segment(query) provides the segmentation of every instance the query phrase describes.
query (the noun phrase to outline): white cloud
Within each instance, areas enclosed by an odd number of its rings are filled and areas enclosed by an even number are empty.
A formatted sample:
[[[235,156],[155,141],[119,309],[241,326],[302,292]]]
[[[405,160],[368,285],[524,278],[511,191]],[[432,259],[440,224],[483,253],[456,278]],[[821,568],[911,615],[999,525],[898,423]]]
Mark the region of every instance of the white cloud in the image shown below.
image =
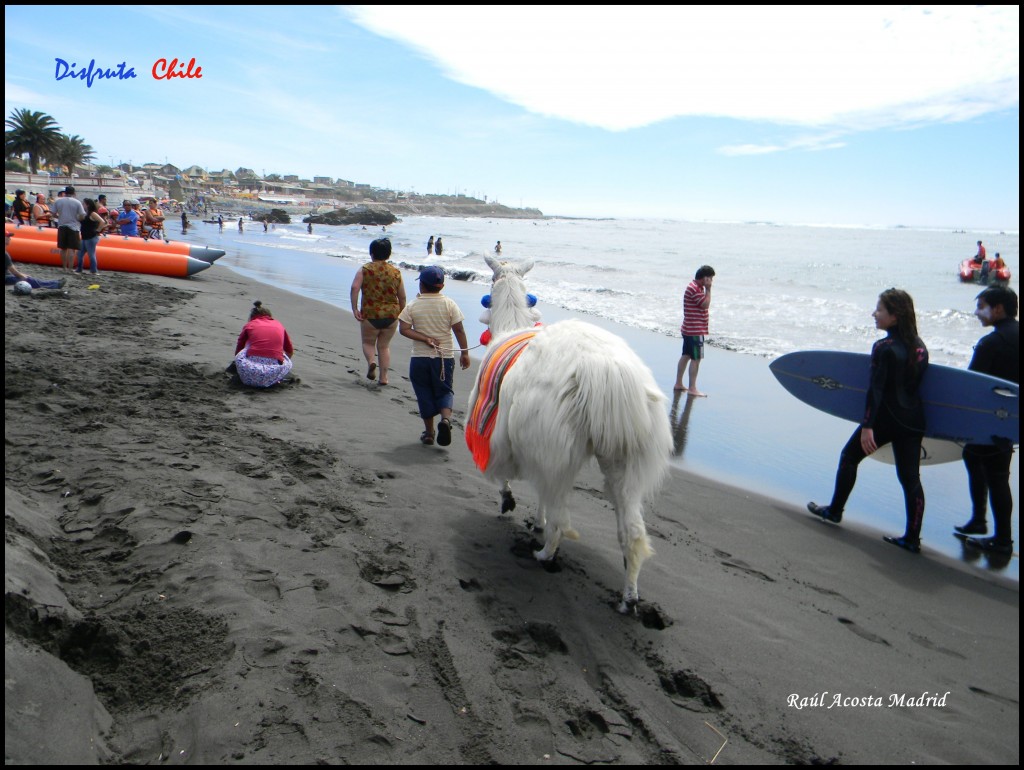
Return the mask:
[[[836,140],[834,135],[819,137],[806,137],[780,144],[745,144],[724,146],[718,149],[719,154],[730,156],[759,155],[796,150],[805,151],[817,151],[837,149],[847,146],[845,142]]]
[[[617,131],[639,127],[677,116],[716,116],[802,126],[857,128],[903,125],[909,122],[962,120],[1019,104],[1019,6],[860,7],[638,6],[383,6],[350,7],[351,18],[365,28],[413,47],[458,82],[481,88],[534,113]]]

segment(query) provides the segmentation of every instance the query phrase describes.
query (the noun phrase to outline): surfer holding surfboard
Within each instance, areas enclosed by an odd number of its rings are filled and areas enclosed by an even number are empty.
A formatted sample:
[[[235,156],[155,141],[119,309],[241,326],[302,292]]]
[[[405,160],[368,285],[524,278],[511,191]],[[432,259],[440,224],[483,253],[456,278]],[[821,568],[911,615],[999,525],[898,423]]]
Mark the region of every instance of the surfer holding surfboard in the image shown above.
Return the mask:
[[[1013,546],[1011,522],[1013,503],[1009,480],[1013,446],[1009,438],[994,438],[991,444],[968,444],[963,450],[963,459],[967,472],[972,508],[971,520],[954,528],[957,534],[964,536],[966,544],[978,549],[1001,554],[1012,554]],[[993,331],[981,339],[976,346],[969,369],[1019,383],[1019,342],[1018,297],[1010,288],[992,287],[977,295],[975,315],[984,327],[992,327]],[[987,535],[986,504],[990,500],[996,530],[993,537],[966,537]]]
[[[904,492],[906,515],[905,533],[899,537],[884,536],[887,542],[914,553],[920,553],[920,535],[925,503],[919,472],[922,441],[925,429],[924,405],[917,391],[928,365],[928,351],[918,335],[913,299],[906,292],[893,288],[885,291],[880,295],[873,315],[877,328],[886,332],[886,337],[876,342],[871,351],[870,378],[863,419],[841,453],[831,502],[826,506],[808,502],[808,510],[827,521],[839,524],[846,503],[854,487],[860,462],[883,445],[891,443],[895,456],[897,475]]]

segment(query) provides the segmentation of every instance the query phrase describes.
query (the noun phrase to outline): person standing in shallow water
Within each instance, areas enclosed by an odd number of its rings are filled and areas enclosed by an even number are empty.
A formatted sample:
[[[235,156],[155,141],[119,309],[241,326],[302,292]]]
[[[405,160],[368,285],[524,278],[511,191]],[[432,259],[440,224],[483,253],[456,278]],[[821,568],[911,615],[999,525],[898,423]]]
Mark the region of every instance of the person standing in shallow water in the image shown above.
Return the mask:
[[[434,244],[434,251],[436,256],[441,256],[443,252],[443,248],[442,241],[440,235],[436,240]]]
[[[435,240],[433,235],[431,235],[428,240],[427,245],[427,255],[429,256],[433,253],[434,245]]]
[[[677,366],[677,376],[674,388],[675,392],[687,392],[694,397],[702,397],[706,395],[697,389],[697,377],[701,361],[704,357],[704,338],[708,333],[711,292],[715,271],[711,266],[704,265],[697,270],[694,279],[688,286],[684,293],[683,301],[684,319],[680,329],[683,340],[682,354]],[[683,377],[688,372],[689,388],[683,387]]]
[[[368,365],[366,377],[371,380],[377,378],[380,385],[389,385],[390,354],[390,343],[398,330],[397,319],[406,304],[406,294],[400,270],[387,262],[392,252],[392,244],[386,237],[372,242],[369,248],[371,262],[364,264],[354,277],[350,292],[351,305],[354,317],[360,324],[362,349]]]
[[[906,292],[893,288],[880,294],[873,316],[877,328],[886,332],[885,338],[877,341],[872,348],[869,383],[864,417],[841,453],[831,502],[826,507],[810,501],[807,506],[809,511],[827,521],[837,524],[841,522],[844,508],[856,482],[858,466],[863,459],[885,444],[892,443],[897,475],[904,492],[906,519],[905,533],[901,537],[883,536],[885,541],[913,553],[920,553],[920,535],[925,505],[925,500],[919,472],[922,441],[926,425],[923,403],[917,391],[928,366],[928,351],[918,335],[913,300]]]

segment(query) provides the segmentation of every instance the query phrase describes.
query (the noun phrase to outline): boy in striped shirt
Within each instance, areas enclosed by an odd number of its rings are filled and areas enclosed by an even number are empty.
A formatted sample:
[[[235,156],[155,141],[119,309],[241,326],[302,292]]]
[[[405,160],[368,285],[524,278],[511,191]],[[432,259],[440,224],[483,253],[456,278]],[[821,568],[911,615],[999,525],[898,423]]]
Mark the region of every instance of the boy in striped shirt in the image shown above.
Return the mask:
[[[700,363],[704,356],[704,335],[708,334],[709,309],[711,298],[711,289],[715,272],[712,267],[705,265],[698,269],[693,280],[685,290],[683,299],[684,319],[681,328],[683,339],[682,355],[677,366],[677,378],[673,390],[697,397],[707,396],[696,388],[696,383]],[[683,375],[689,367],[689,388],[683,388]]]

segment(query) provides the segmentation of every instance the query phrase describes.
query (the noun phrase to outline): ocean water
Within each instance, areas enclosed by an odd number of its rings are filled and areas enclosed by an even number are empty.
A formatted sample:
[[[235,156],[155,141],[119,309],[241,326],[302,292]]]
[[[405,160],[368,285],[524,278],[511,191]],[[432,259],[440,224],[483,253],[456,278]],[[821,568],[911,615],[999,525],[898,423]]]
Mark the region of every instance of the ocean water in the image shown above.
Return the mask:
[[[966,368],[977,340],[985,333],[972,314],[977,287],[958,283],[956,268],[983,240],[990,255],[999,251],[1013,272],[1012,287],[1018,290],[1019,233],[900,228],[794,226],[765,223],[701,223],[664,220],[574,219],[517,220],[411,217],[386,228],[315,226],[311,235],[303,224],[277,225],[265,233],[261,223],[246,222],[243,234],[234,226],[195,225],[183,238],[226,250],[214,269],[228,267],[254,278],[337,306],[348,316],[350,283],[356,269],[368,259],[369,241],[386,234],[393,243],[392,262],[407,269],[407,293],[415,295],[417,266],[436,263],[452,276],[445,290],[464,308],[471,345],[481,333],[479,298],[489,291],[490,272],[483,259],[500,239],[503,259],[531,259],[536,264],[526,278],[547,322],[580,316],[624,336],[648,364],[670,397],[678,356],[682,293],[698,267],[707,263],[716,269],[707,360],[701,366],[700,385],[710,398],[677,402],[672,412],[676,434],[676,463],[693,471],[796,504],[829,498],[839,450],[855,426],[799,404],[777,384],[766,366],[773,357],[796,350],[829,349],[868,352],[879,334],[871,317],[879,292],[893,286],[907,290],[915,300],[919,329],[934,362]],[[923,537],[928,548],[1016,577],[1019,562],[994,566],[950,537],[951,526],[967,519],[970,509],[962,465],[951,463],[921,470],[928,500]],[[843,525],[902,533],[902,497],[892,466],[865,461]],[[444,255],[426,255],[426,242],[430,235],[443,237]],[[1019,464],[1014,456],[1012,488],[1019,489]]]
[[[865,352],[877,335],[871,315],[879,292],[893,286],[907,290],[915,299],[920,331],[936,363],[961,366],[968,362],[980,328],[972,314],[976,288],[957,282],[956,266],[976,251],[976,240],[983,239],[990,254],[1000,252],[1012,270],[1014,288],[1019,275],[1019,234],[723,223],[696,223],[660,220],[503,220],[415,217],[388,228],[396,263],[436,264],[451,272],[469,273],[484,287],[490,278],[483,259],[500,239],[503,258],[536,260],[529,277],[531,291],[547,304],[661,334],[675,334],[681,322],[681,294],[699,266],[707,263],[717,270],[709,344],[767,358],[802,349],[836,349]],[[328,256],[360,264],[367,259],[368,242],[382,234],[379,228],[317,226],[310,236],[303,225],[278,226],[264,234],[262,226],[251,222],[243,236],[228,225],[223,236],[243,247]],[[444,236],[444,255],[426,257],[425,245],[429,235]]]

